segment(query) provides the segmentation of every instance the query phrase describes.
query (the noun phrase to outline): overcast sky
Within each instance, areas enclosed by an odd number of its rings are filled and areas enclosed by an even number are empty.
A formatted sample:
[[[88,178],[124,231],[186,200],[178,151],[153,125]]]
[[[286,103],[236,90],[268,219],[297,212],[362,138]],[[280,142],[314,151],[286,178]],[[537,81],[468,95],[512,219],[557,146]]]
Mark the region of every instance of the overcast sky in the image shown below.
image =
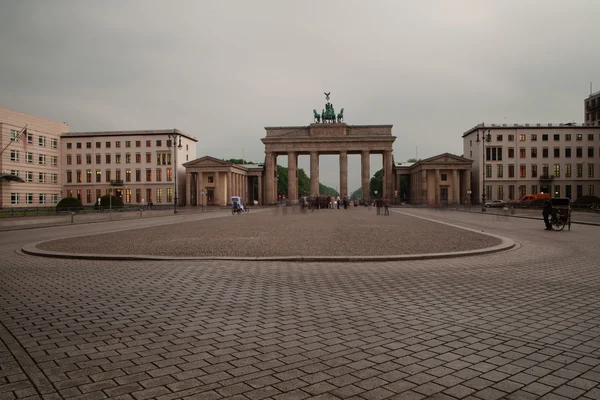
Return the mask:
[[[331,100],[336,110],[343,108],[347,124],[393,124],[395,162],[414,157],[424,158],[445,152],[462,155],[461,133],[481,122],[492,123],[583,122],[583,101],[594,82],[594,91],[600,90],[600,54],[598,47],[600,4],[599,0],[439,1],[222,1],[116,1],[0,0],[0,106],[68,123],[72,131],[178,128],[198,138],[198,155],[264,161],[264,126],[300,126],[312,123],[312,110],[324,108],[324,91],[331,92]],[[321,156],[321,183],[338,187],[339,169],[337,156]],[[349,190],[360,186],[360,156],[349,156]],[[298,165],[309,173],[309,156],[301,156]],[[381,156],[373,156],[371,174],[381,167]],[[286,157],[279,157],[279,165],[287,165]]]

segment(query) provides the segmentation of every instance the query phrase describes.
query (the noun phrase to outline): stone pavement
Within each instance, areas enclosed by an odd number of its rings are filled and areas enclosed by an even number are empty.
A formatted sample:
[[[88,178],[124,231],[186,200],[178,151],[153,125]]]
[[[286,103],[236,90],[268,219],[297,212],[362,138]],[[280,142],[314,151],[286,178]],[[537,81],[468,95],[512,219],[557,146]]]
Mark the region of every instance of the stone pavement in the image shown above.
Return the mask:
[[[305,263],[156,261],[152,262],[64,260],[27,256],[15,251],[27,243],[63,236],[105,232],[155,222],[148,220],[52,228],[1,233],[0,330],[0,398],[93,399],[109,398],[130,399],[367,399],[536,399],[600,399],[600,253],[597,226],[575,225],[571,232],[545,232],[541,221],[412,208],[408,212],[510,237],[520,244],[508,252],[462,258],[376,263]],[[157,219],[168,229],[170,217]]]

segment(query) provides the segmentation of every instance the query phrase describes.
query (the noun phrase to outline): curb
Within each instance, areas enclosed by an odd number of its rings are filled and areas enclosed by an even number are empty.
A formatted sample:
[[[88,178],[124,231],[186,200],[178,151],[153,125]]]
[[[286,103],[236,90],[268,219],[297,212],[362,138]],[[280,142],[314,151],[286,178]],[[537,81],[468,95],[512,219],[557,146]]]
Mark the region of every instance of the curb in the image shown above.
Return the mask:
[[[54,252],[37,248],[38,245],[47,241],[31,243],[22,247],[21,251],[25,254],[43,257],[70,259],[126,261],[220,261],[271,262],[275,261],[284,262],[375,262],[421,260],[432,259],[451,258],[482,255],[504,251],[514,248],[517,244],[513,240],[505,237],[428,218],[402,212],[394,211],[403,214],[470,231],[500,239],[501,243],[495,246],[480,249],[441,253],[431,253],[373,256],[283,256],[261,257],[183,257],[166,256],[136,255],[79,253]]]

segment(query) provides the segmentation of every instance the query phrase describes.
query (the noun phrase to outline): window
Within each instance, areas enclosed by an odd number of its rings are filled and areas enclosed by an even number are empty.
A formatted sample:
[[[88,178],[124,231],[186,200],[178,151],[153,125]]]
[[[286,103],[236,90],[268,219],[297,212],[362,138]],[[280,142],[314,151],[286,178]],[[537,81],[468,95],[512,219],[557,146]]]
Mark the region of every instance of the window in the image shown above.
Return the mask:
[[[486,197],[487,199],[491,199],[492,197],[492,185],[486,185],[485,190]]]
[[[91,164],[92,162],[92,158],[91,154],[86,154],[86,164]]]
[[[108,169],[106,170],[105,171],[105,182],[110,182],[111,180],[111,171],[112,170]]]
[[[126,196],[125,194],[126,201],[127,203],[131,203],[131,189],[126,189],[125,192]]]
[[[116,164],[120,164],[121,162],[121,155],[122,154],[119,153],[115,154],[115,162]]]
[[[520,148],[520,158],[526,158],[526,149],[524,148]]]
[[[111,154],[106,154],[105,157],[106,162],[104,163],[108,164],[111,164]]]
[[[26,204],[33,204],[33,193],[26,193]]]
[[[136,191],[136,202],[139,203],[142,201],[141,196],[141,189],[137,188]]]
[[[447,181],[447,174],[441,174],[441,181]]]
[[[508,170],[508,177],[510,178],[514,178],[515,176],[515,166],[513,165],[509,165]]]
[[[156,147],[161,147],[162,145],[162,141],[160,140],[156,140]]]
[[[560,148],[556,147],[555,149],[554,147],[554,156],[555,158],[559,158],[560,156]]]
[[[99,199],[101,198],[102,194],[101,189],[96,189],[96,199],[100,200]]]
[[[576,139],[577,141],[581,141],[583,137],[583,135],[581,134],[576,134]]]
[[[121,146],[121,142],[120,141],[116,141],[115,143],[115,147],[118,148],[122,147]]]
[[[542,141],[548,141],[548,139],[549,135],[547,134],[543,134],[542,137]]]
[[[96,183],[101,183],[101,178],[102,174],[101,170],[97,169],[96,172]]]
[[[188,145],[187,143],[186,145],[186,151],[188,151],[189,150]],[[501,136],[501,135],[500,134],[500,136]],[[501,139],[500,140],[501,142]],[[187,156],[187,155],[186,154],[186,156]]]
[[[515,195],[515,186],[513,185],[509,185],[509,200],[515,200],[514,193]]]
[[[30,183],[33,182],[33,172],[31,171],[26,171],[25,174],[25,181]]]
[[[554,134],[553,137],[554,141],[560,141],[560,134]]]
[[[66,163],[67,165],[71,165],[72,163],[72,155],[70,154],[69,153],[66,157]]]
[[[565,158],[571,158],[571,149],[572,148],[569,147],[565,148]]]
[[[577,173],[576,177],[578,178],[582,178],[583,176],[583,164],[576,164],[576,169]]]
[[[565,140],[567,141],[571,141],[571,134],[565,134]]]
[[[92,170],[88,169],[87,171],[86,169],[86,182],[88,183],[92,183]]]
[[[82,147],[82,143],[81,142],[77,142],[76,144],[76,148],[79,149],[83,148]]]
[[[20,131],[11,129],[10,132],[10,141],[12,142],[19,141],[18,138],[19,132]]]
[[[549,152],[548,148],[543,148],[542,153],[542,157],[544,158],[548,158],[549,156]]]
[[[71,170],[67,170],[66,173],[66,181],[67,183],[71,183],[72,181],[72,172]]]
[[[486,160],[489,161],[497,161],[495,160],[501,161],[502,159],[502,148],[500,147],[487,147],[486,150]]]
[[[58,174],[53,173],[51,174],[52,182],[52,183],[56,184],[58,180]]]
[[[583,157],[582,153],[583,155],[582,149],[581,147],[577,147],[576,150],[576,156],[577,158],[581,158]]]
[[[82,164],[82,158],[81,154],[77,154],[76,157],[76,163],[78,164]]]
[[[135,178],[136,182],[141,182],[141,171],[140,169],[136,169],[135,174]]]
[[[497,190],[497,199],[499,200],[504,200],[503,185],[498,185]]]
[[[514,136],[513,134],[509,134],[508,137],[508,141],[510,142],[514,141]]]
[[[31,133],[27,133],[27,144],[33,144],[33,134]]]
[[[525,141],[526,140],[526,136],[524,134],[520,134],[519,136],[519,140],[521,141]]]
[[[40,147],[46,147],[46,137],[40,135],[38,138],[38,143]]]
[[[146,140],[146,147],[152,147],[152,141],[150,140]]]
[[[565,177],[569,177],[573,176],[571,174],[571,164],[565,164]]]
[[[499,178],[503,178],[503,165],[501,164],[500,163],[497,167],[497,177]]]
[[[39,172],[38,175],[38,182],[41,183],[45,183],[46,181],[45,173],[41,172]]]
[[[91,149],[92,147],[92,143],[90,142],[86,142],[86,147],[87,149]]]
[[[537,185],[532,185],[531,188],[531,194],[537,194],[538,192]]]
[[[105,141],[105,148],[111,148],[111,142],[107,141],[106,143]]]
[[[76,182],[78,183],[82,183],[82,172],[81,170],[77,170],[76,173]]]
[[[15,176],[19,176],[19,171],[17,170],[12,170],[11,169],[10,174]]]
[[[487,165],[486,164],[485,169],[486,178],[491,178],[492,176],[492,167],[491,165]]]
[[[560,197],[561,190],[560,189],[560,185],[554,185],[554,193],[555,197]]]
[[[156,180],[157,182],[161,182],[162,180],[162,169],[158,168],[156,170]]]
[[[146,153],[146,163],[151,163],[152,161],[152,154],[150,153]]]
[[[167,202],[171,203],[172,201],[173,203],[173,189],[171,188],[167,188]]]
[[[40,154],[38,156],[38,164],[41,165],[46,165],[46,155]]]
[[[166,171],[166,179],[169,183],[170,182],[173,180],[173,172],[171,168],[167,168]]]
[[[525,178],[526,176],[526,165],[520,165],[520,176],[521,178]]]
[[[549,176],[549,165],[547,164],[543,164],[542,171],[542,175],[546,177]]]
[[[161,188],[157,188],[156,191],[156,199],[158,203],[161,203],[162,201],[162,190]]]
[[[588,147],[588,156],[589,158],[593,158],[594,156],[594,147]]]
[[[33,162],[33,153],[31,152],[27,152],[25,153],[26,157],[25,162],[28,163],[32,164]]]
[[[531,158],[537,158],[537,148],[532,148],[530,149],[531,151]]]
[[[86,192],[86,202],[88,203],[92,203],[92,193],[91,189],[87,189]]]
[[[57,166],[58,158],[58,156],[51,156],[51,165],[53,166]]]
[[[137,148],[141,147],[141,140],[140,142],[139,140],[135,142],[135,147],[139,147]]]
[[[117,181],[121,181],[122,180],[121,173],[121,169],[116,169],[115,172],[115,178]]]
[[[131,155],[130,153],[126,153],[125,156],[125,161],[127,164],[131,163]]]
[[[532,178],[536,178],[537,176],[537,165],[533,164],[531,166],[531,176]]]
[[[152,170],[150,169],[146,169],[146,182],[151,182],[152,180]]]
[[[18,204],[19,202],[19,194],[17,193],[11,193],[11,204]]]
[[[594,139],[594,134],[590,133],[588,135],[588,139],[589,141],[593,141]]]
[[[131,146],[131,141],[125,141],[125,146],[126,148],[130,148]]]
[[[140,153],[136,153],[135,156],[135,162],[137,163],[141,163],[141,155]]]
[[[52,202],[53,204],[57,204],[58,202],[58,194],[52,194]]]
[[[588,195],[591,196],[595,196],[594,191],[594,185],[592,184],[591,183],[588,187]]]
[[[39,204],[45,204],[46,202],[46,194],[40,193],[38,197]]]
[[[72,143],[66,143],[66,147],[67,149],[71,149],[72,147]]]
[[[522,198],[526,193],[526,186],[524,185],[520,185],[518,189],[519,191],[519,198]]]
[[[96,164],[101,164],[101,154],[96,154]]]
[[[99,149],[101,148],[101,142],[96,142],[96,148]]]
[[[554,164],[554,168],[553,171],[554,177],[559,178],[560,176],[560,164]]]
[[[208,179],[208,183],[214,183],[214,176],[209,176]]]
[[[537,141],[537,134],[531,134],[531,141]]]
[[[54,138],[52,138],[51,141],[51,148],[55,148],[54,149],[58,148],[58,140]]]
[[[510,158],[514,158],[515,149],[513,148],[508,148],[508,156],[509,160]]]
[[[583,186],[581,185],[577,185],[576,187],[577,193],[577,197],[582,197],[583,195]]]
[[[588,178],[593,178],[594,176],[594,164],[590,164],[592,163],[588,164]]]
[[[131,182],[131,169],[126,169],[126,182]]]

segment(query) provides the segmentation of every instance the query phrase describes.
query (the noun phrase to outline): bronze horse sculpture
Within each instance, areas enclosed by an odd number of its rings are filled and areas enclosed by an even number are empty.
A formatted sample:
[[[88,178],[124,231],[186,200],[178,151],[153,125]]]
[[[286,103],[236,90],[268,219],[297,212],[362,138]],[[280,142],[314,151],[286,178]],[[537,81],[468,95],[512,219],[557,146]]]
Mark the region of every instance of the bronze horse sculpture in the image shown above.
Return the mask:
[[[314,117],[315,122],[320,123],[321,119],[320,115],[318,113],[315,109],[313,109]]]

